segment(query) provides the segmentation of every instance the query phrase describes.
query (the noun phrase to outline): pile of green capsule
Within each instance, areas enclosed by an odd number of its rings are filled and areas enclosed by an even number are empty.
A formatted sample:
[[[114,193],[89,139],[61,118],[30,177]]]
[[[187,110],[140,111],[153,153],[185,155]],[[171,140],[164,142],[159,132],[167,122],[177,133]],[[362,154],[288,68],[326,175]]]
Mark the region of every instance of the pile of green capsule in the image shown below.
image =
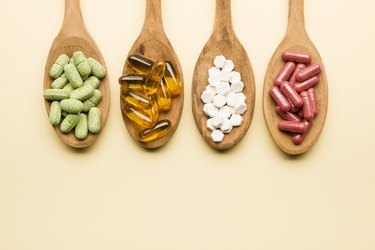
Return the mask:
[[[80,140],[85,140],[88,136],[89,132],[95,134],[99,132],[101,127],[101,110],[96,107],[100,102],[102,98],[102,93],[98,88],[101,82],[101,79],[105,77],[106,73],[105,69],[99,62],[92,58],[87,58],[82,51],[75,51],[71,59],[65,54],[60,55],[50,69],[49,75],[54,79],[50,89],[46,89],[43,94],[45,99],[51,101],[49,117],[50,123],[54,126],[60,125],[60,131],[63,133],[69,133],[74,130],[75,137]]]

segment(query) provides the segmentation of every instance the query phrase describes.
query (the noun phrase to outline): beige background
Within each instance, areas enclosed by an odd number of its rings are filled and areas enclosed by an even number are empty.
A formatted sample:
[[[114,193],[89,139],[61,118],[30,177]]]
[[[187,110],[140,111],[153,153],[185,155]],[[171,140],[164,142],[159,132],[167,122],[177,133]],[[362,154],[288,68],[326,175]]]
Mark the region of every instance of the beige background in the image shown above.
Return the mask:
[[[257,91],[255,113],[251,127],[243,141],[228,153],[216,153],[203,140],[195,126],[191,109],[191,79],[196,61],[211,32],[214,18],[215,0],[162,0],[165,29],[181,61],[185,79],[185,104],[181,122],[176,134],[167,146],[155,152],[145,151],[132,141],[122,121],[119,106],[119,87],[117,82],[127,53],[140,31],[144,16],[145,0],[81,0],[82,10],[87,26],[106,60],[110,76],[112,97],[110,114],[106,128],[94,146],[85,152],[75,151],[62,144],[49,124],[42,96],[42,84],[45,63],[50,46],[62,23],[64,4],[63,0],[19,0],[9,1],[1,0],[0,31],[1,106],[0,138],[0,250],[94,250],[98,249],[165,250],[182,250],[341,249],[375,249],[375,133],[374,129],[375,115],[375,77],[374,73],[375,43],[375,0],[305,0],[306,27],[325,63],[329,84],[329,113],[323,133],[315,146],[309,153],[297,158],[289,158],[275,146],[267,130],[262,111],[262,84],[268,62],[286,30],[288,0],[247,1],[232,0],[233,22],[238,36],[248,53],[254,69]]]

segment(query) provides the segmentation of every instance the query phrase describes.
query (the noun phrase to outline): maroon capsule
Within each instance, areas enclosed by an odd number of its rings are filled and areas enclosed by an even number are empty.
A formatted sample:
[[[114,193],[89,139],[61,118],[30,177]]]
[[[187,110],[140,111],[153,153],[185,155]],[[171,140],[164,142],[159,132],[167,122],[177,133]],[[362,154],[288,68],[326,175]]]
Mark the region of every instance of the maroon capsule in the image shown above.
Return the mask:
[[[282,58],[286,61],[290,61],[298,63],[310,63],[311,61],[311,57],[310,55],[306,53],[294,51],[288,50],[284,52],[283,51]]]
[[[274,83],[276,86],[280,86],[280,84],[284,81],[288,81],[288,80],[294,71],[295,67],[296,67],[295,63],[291,62],[287,62],[280,71],[276,77],[274,81]]]
[[[303,101],[302,99],[293,87],[287,82],[283,82],[280,87],[280,88],[285,95],[294,106],[298,108],[302,106],[303,105]]]
[[[290,112],[294,113],[298,113],[301,109],[299,106],[299,108],[295,107],[292,103],[291,107]]]
[[[299,82],[295,84],[294,85],[294,89],[299,93],[308,89],[312,87],[318,83],[319,83],[319,77],[317,76],[313,76],[315,77],[310,78],[303,82]]]
[[[312,104],[312,106],[314,113],[315,117],[318,113],[318,106],[316,90],[313,88],[308,89],[308,95],[310,100]]]
[[[283,111],[289,111],[291,107],[291,105],[290,103],[278,87],[274,86],[270,88],[270,94],[272,98],[280,107]]]
[[[296,76],[297,81],[301,82],[306,80],[321,72],[321,68],[320,64],[316,63],[315,63],[311,65],[302,70],[300,70]]]
[[[302,134],[306,132],[307,128],[307,126],[305,122],[290,121],[286,121],[282,120],[284,121],[280,121],[278,125],[279,130],[287,132],[296,133]]]
[[[311,101],[307,92],[305,91],[304,91],[300,94],[302,98],[304,103],[302,108],[303,112],[304,119],[308,120],[309,121],[313,119],[314,117],[314,113]]]
[[[302,120],[304,117],[303,112],[301,109],[298,113],[298,115]]]
[[[298,116],[293,113],[289,112],[286,112],[282,110],[281,109],[279,106],[276,106],[275,109],[276,113],[284,120],[289,121],[295,121],[300,122],[301,120]]]
[[[297,82],[296,76],[299,71],[306,68],[306,65],[304,64],[297,64],[297,65],[291,77],[290,76],[290,81],[289,81],[292,86]]]
[[[312,121],[306,121],[305,119],[304,123],[306,124],[307,128],[306,132],[302,134],[295,134],[292,138],[293,143],[296,145],[300,145],[302,143],[309,132],[312,126]]]

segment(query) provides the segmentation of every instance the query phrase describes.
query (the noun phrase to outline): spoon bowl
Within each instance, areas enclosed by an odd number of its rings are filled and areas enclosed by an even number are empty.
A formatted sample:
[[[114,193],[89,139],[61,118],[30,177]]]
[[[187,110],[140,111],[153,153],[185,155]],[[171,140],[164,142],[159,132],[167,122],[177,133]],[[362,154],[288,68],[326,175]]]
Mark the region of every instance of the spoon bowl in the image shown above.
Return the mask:
[[[263,95],[263,106],[264,116],[270,133],[273,139],[280,149],[284,152],[291,155],[297,155],[302,154],[311,149],[318,139],[323,129],[327,114],[328,104],[328,88],[326,74],[324,68],[323,62],[318,51],[307,34],[304,25],[304,17],[303,13],[304,7],[304,0],[289,0],[289,15],[288,28],[284,38],[274,53],[269,63],[264,82]],[[282,53],[287,50],[290,50],[302,52],[310,54],[312,57],[312,62],[321,64],[322,70],[319,76],[320,82],[314,87],[317,93],[319,112],[314,120],[310,131],[301,145],[295,145],[292,141],[291,136],[278,130],[278,124],[281,119],[275,112],[275,106],[276,106],[269,93],[270,88],[272,87],[276,76],[285,63],[282,58]]]
[[[46,62],[43,86],[44,90],[50,88],[53,80],[49,75],[49,71],[59,55],[65,54],[71,57],[75,51],[82,51],[87,57],[91,57],[97,60],[106,68],[104,60],[98,48],[86,29],[82,16],[80,8],[79,0],[65,0],[65,15],[63,24],[59,33],[53,42]],[[84,140],[78,140],[72,132],[67,134],[61,132],[59,126],[55,126],[54,129],[59,138],[66,144],[74,148],[86,148],[92,145],[96,140],[104,128],[108,117],[110,105],[110,98],[109,80],[108,73],[101,81],[99,88],[103,96],[101,102],[96,106],[101,110],[102,116],[101,128],[98,134],[89,133],[88,137]],[[50,101],[45,100],[45,106],[48,114],[49,114],[51,103]]]

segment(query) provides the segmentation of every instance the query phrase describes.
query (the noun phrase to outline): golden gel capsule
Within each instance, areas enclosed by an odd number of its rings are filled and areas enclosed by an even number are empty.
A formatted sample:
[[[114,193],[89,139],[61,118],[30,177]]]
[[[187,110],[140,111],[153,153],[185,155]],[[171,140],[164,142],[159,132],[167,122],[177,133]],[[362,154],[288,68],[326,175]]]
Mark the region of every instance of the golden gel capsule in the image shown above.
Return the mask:
[[[164,80],[162,80],[159,85],[156,92],[156,99],[159,109],[159,111],[165,111],[163,112],[170,110],[172,102],[170,92],[168,88],[166,86]]]
[[[154,63],[150,60],[141,56],[137,55],[130,55],[127,60],[127,64],[137,72],[137,73],[148,74],[151,70]]]
[[[173,66],[170,62],[166,62],[166,69],[164,78],[166,83],[166,85],[169,89],[171,94],[171,96],[177,96],[181,94],[182,88],[180,80],[178,75],[177,75],[175,70]]]
[[[153,67],[151,71],[148,75],[146,80],[144,88],[145,88],[146,94],[151,95],[153,95],[156,91],[159,84],[164,76],[165,71],[166,69],[166,65],[164,61],[160,61]]]
[[[133,106],[129,105],[125,105],[123,109],[124,114],[131,120],[137,124],[139,126],[145,128],[152,128],[156,124],[159,117],[158,110],[153,107],[149,109],[138,109]]]
[[[166,135],[169,131],[171,127],[170,121],[166,120],[161,120],[163,121],[158,122],[153,128],[144,130],[145,131],[140,132],[139,137],[139,141],[144,142],[148,142],[153,141],[162,137]]]
[[[151,99],[146,95],[141,92],[135,91],[131,89],[127,88],[126,88],[121,91],[121,97],[126,105],[131,105],[138,109],[148,109],[152,108],[153,104],[152,102],[151,104]]]
[[[122,87],[130,89],[135,91],[144,92],[144,85],[146,78],[146,77],[142,75],[130,74],[128,75],[127,75],[120,77],[119,82]]]

